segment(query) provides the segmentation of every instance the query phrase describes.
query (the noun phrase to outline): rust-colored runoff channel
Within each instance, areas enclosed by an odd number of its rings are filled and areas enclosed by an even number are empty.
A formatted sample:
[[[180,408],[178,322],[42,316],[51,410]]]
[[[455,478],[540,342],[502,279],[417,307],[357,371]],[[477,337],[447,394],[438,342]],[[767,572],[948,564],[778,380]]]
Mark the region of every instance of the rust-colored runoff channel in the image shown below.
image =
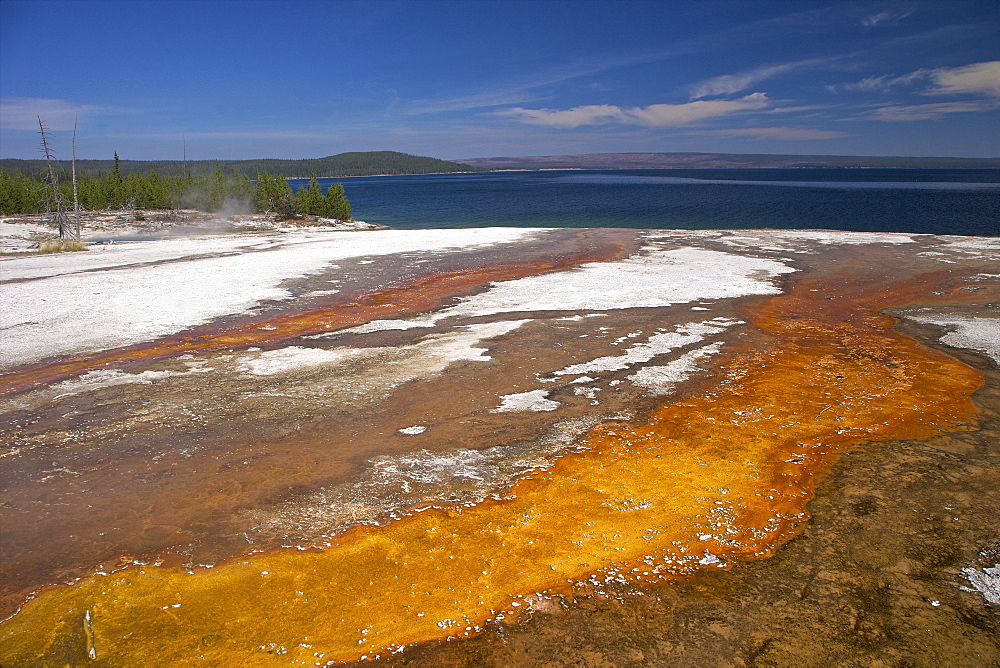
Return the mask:
[[[891,330],[893,320],[878,313],[880,308],[907,303],[941,288],[938,274],[891,284],[832,279],[799,282],[789,294],[772,298],[748,317],[772,342],[764,351],[732,354],[720,369],[722,378],[710,393],[664,404],[642,425],[605,424],[584,437],[585,451],[562,458],[555,466],[517,484],[507,498],[453,509],[428,508],[388,525],[355,529],[326,550],[280,550],[243,557],[213,569],[194,572],[138,564],[112,574],[94,573],[75,584],[46,590],[0,627],[0,662],[7,664],[81,662],[87,654],[117,664],[200,662],[215,665],[280,665],[375,658],[414,642],[475,634],[487,621],[507,618],[531,607],[531,595],[566,592],[576,583],[614,578],[653,581],[769,554],[796,531],[819,473],[844,449],[865,441],[924,437],[941,430],[960,430],[977,415],[969,397],[983,382],[979,372]]]
[[[620,244],[604,244],[598,248],[563,257],[531,262],[499,264],[432,274],[405,285],[375,291],[347,303],[336,301],[327,306],[251,320],[223,327],[207,325],[149,342],[87,355],[52,360],[0,374],[0,396],[26,391],[40,385],[66,379],[94,369],[116,368],[139,362],[149,362],[188,354],[275,344],[297,337],[345,328],[375,320],[420,312],[439,306],[449,298],[467,294],[491,282],[509,280],[572,267],[585,263],[607,261],[619,255],[623,249]]]

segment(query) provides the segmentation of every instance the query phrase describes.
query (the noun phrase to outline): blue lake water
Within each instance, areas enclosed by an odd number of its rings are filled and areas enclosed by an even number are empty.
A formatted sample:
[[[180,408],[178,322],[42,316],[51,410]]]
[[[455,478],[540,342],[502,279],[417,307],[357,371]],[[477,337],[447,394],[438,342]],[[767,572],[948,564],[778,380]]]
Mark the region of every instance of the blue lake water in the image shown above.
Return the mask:
[[[558,170],[321,179],[325,188],[330,182],[342,182],[357,219],[404,229],[496,226],[543,227],[612,227],[686,229],[813,228],[861,231],[1000,236],[1000,170],[800,169],[730,169],[722,170]],[[304,185],[306,180],[293,180],[293,187]]]

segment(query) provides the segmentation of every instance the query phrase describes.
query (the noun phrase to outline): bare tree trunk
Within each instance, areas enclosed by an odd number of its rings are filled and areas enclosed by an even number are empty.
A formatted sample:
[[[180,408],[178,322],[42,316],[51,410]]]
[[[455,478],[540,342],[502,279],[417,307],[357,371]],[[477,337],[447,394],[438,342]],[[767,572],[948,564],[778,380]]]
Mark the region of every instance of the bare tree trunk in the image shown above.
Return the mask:
[[[75,229],[75,238],[79,239],[81,235],[80,212],[75,164],[76,155],[75,152],[75,143],[77,131],[78,117],[74,120],[74,129],[72,141],[72,175],[73,187],[74,207]]]
[[[58,227],[60,240],[65,239],[68,231],[66,228],[61,199],[58,189],[58,184],[56,175],[52,165],[54,158],[49,143],[46,129],[39,115],[38,120],[41,138],[41,148],[47,164],[47,177],[52,193],[52,205],[54,208],[54,220]]]

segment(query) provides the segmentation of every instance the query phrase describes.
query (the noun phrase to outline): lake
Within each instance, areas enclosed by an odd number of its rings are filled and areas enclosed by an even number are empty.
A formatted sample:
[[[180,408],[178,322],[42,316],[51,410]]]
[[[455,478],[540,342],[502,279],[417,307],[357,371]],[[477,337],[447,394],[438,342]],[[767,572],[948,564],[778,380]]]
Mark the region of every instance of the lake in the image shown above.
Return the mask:
[[[725,228],[814,228],[859,231],[1000,236],[1000,170],[812,169],[671,170],[550,170],[321,179],[324,188],[333,182],[342,182],[356,218],[397,228],[441,228],[495,226],[540,227],[604,227],[700,229]],[[293,189],[303,186],[307,179],[292,180]]]

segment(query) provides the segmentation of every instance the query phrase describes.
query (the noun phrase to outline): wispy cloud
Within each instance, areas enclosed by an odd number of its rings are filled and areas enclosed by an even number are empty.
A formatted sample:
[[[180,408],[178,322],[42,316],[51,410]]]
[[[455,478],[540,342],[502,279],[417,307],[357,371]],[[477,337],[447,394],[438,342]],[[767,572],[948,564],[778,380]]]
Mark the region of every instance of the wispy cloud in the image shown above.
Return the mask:
[[[327,140],[331,137],[329,130],[289,130],[268,128],[268,129],[229,130],[217,131],[210,130],[198,131],[186,131],[146,133],[131,133],[129,138],[148,140],[163,140],[176,141],[182,136],[189,140],[207,140],[224,139],[247,140],[307,140],[316,141]]]
[[[922,81],[926,81],[929,70],[919,70],[909,74],[900,76],[891,75],[871,76],[856,82],[832,85],[825,87],[832,92],[859,92],[866,93],[887,91],[895,88],[912,86]]]
[[[802,11],[739,25],[719,31],[689,37],[657,50],[630,54],[604,55],[578,60],[520,80],[490,83],[488,90],[471,91],[467,94],[437,99],[419,99],[399,102],[399,111],[406,115],[475,110],[514,104],[523,104],[549,97],[540,90],[558,84],[624,67],[666,61],[679,56],[708,52],[735,44],[757,44],[769,35],[801,30],[818,32],[827,30],[832,23],[846,21],[840,7]],[[694,85],[690,99],[694,100],[713,95],[730,95],[748,90],[756,83],[793,71],[832,64],[843,58],[835,57],[830,59],[812,59],[769,65],[744,72],[716,77]]]
[[[950,96],[967,98],[958,101],[912,104],[886,104],[864,114],[862,118],[894,122],[906,122],[944,119],[953,114],[988,112],[1000,108],[1000,61],[989,61],[962,66],[919,70],[900,76],[886,75],[866,78],[858,82],[827,88],[835,92],[884,93],[909,88],[909,93],[924,96]]]
[[[521,104],[537,100],[539,95],[530,93],[530,86],[512,88],[508,90],[491,91],[434,100],[430,99],[412,101],[405,106],[404,115],[416,115],[460,111],[469,111],[513,104]]]
[[[512,117],[527,123],[562,129],[571,129],[587,125],[597,125],[615,122],[623,124],[659,128],[683,126],[704,120],[738,113],[763,109],[773,104],[764,93],[754,93],[735,100],[701,100],[680,104],[656,104],[643,107],[622,107],[615,105],[586,105],[565,110],[512,108],[498,111],[497,115]]]
[[[613,105],[586,105],[565,110],[513,108],[497,111],[497,115],[513,117],[526,123],[562,129],[571,129],[586,125],[597,125],[614,121],[627,122],[626,109]]]
[[[736,113],[762,109],[770,106],[771,102],[764,93],[754,93],[735,100],[700,100],[683,104],[660,104],[629,110],[629,115],[641,125],[652,127],[667,127],[685,125],[709,118],[724,116]]]
[[[993,36],[990,23],[956,23],[921,32],[901,36],[885,41],[878,42],[853,54],[864,61],[887,54],[898,55],[902,53],[909,53],[916,57],[930,49],[942,49],[949,46],[956,47],[971,40],[979,40]]]
[[[829,105],[797,105],[793,106],[774,107],[766,112],[768,113],[774,114],[783,113],[798,113],[812,111],[827,110],[831,108]]]
[[[968,95],[1000,98],[1000,61],[989,61],[951,68],[921,69],[901,76],[887,75],[868,77],[857,82],[826,87],[833,92],[886,92],[894,89],[923,87],[918,92],[925,95]]]
[[[728,95],[744,91],[768,79],[798,70],[807,69],[829,64],[831,59],[808,59],[792,62],[769,65],[738,73],[718,76],[703,81],[693,86],[691,92],[691,99],[698,99],[710,96],[723,95]]]
[[[403,115],[412,115],[459,111],[467,111],[514,104],[522,104],[542,99],[547,96],[539,91],[545,88],[618,68],[664,60],[689,49],[679,47],[655,52],[627,55],[614,55],[582,59],[526,77],[504,82],[493,82],[488,90],[470,92],[466,94],[436,99],[418,99],[400,103]]]
[[[1000,98],[1000,61],[990,61],[952,68],[942,68],[930,71],[929,75],[936,86],[932,89],[925,92],[929,94],[977,94]]]
[[[799,128],[783,127],[754,127],[748,128],[695,131],[686,134],[724,137],[744,137],[756,139],[770,139],[800,141],[834,139],[852,136],[848,133],[833,131]]]
[[[979,28],[971,25],[955,25],[897,38],[860,50],[819,58],[813,58],[767,65],[740,72],[722,75],[704,80],[692,86],[690,90],[691,100],[718,95],[730,95],[748,90],[767,80],[802,71],[854,67],[875,57],[881,52],[907,49],[912,50],[927,44],[942,44],[967,39]],[[938,69],[923,69],[901,76],[892,75],[872,76],[855,83],[826,86],[833,92],[849,92],[886,90],[891,88],[918,84],[922,81],[932,80],[935,75],[950,69],[961,70],[965,68],[942,68]],[[970,82],[974,77],[989,77],[989,72],[971,71],[964,74]],[[893,19],[881,19],[886,22],[897,21],[913,12],[909,11],[892,13]],[[820,16],[807,13],[798,16],[816,18]],[[877,17],[891,12],[881,12]]]
[[[913,105],[895,105],[877,108],[866,116],[877,120],[903,122],[927,120],[939,120],[951,114],[990,111],[998,108],[998,103],[994,101],[969,101],[965,102],[936,103]]]
[[[12,97],[0,100],[0,127],[9,130],[38,130],[38,118],[40,117],[49,130],[72,130],[76,117],[81,117],[104,111],[100,107],[89,105],[82,105],[59,99],[43,98]]]
[[[915,9],[894,10],[888,10],[882,11],[866,17],[862,19],[861,24],[866,27],[874,27],[880,25],[893,25],[914,13]]]

